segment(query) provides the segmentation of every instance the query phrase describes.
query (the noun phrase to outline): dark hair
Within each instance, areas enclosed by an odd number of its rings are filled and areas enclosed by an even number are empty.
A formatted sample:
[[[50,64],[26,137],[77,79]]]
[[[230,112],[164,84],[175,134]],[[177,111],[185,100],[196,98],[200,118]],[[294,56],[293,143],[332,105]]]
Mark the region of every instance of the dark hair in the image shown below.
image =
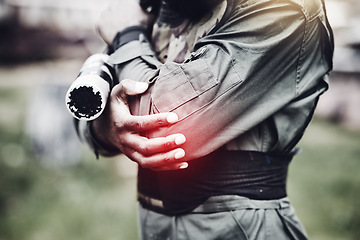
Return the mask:
[[[224,0],[163,0],[163,2],[167,3],[171,9],[179,13],[184,16],[193,20],[197,20],[200,18],[211,9],[216,5],[219,4],[219,3]]]

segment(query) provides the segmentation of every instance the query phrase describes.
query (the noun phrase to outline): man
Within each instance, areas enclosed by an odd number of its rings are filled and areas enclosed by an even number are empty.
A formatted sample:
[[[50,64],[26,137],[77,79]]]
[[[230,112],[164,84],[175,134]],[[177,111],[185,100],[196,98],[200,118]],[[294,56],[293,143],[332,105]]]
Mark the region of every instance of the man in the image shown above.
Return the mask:
[[[106,110],[100,118],[89,124],[84,131],[87,139],[95,149],[103,155],[124,154],[139,164],[138,183],[139,214],[142,239],[307,239],[306,235],[295,215],[286,195],[286,181],[287,167],[295,152],[295,148],[312,117],[318,98],[328,88],[326,76],[332,67],[333,42],[331,29],[327,21],[323,3],[319,0],[196,0],[189,1],[163,0],[159,13],[145,13],[135,1],[120,0],[104,11],[99,24],[100,35],[112,47],[111,61],[115,64],[121,82],[113,90]]]

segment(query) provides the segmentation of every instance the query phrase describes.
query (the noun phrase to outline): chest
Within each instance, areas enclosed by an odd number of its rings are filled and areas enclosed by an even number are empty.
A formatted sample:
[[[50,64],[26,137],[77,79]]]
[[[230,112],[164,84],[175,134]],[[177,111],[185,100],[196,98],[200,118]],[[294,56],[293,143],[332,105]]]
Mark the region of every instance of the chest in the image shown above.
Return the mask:
[[[182,23],[176,27],[170,27],[170,25],[156,23],[153,28],[152,40],[154,44],[154,48],[158,58],[162,63],[171,62],[182,63],[190,54],[192,52],[197,41],[208,35],[211,30],[220,22],[225,12],[227,5],[227,1],[224,0],[200,20],[198,22],[194,23],[186,19]]]

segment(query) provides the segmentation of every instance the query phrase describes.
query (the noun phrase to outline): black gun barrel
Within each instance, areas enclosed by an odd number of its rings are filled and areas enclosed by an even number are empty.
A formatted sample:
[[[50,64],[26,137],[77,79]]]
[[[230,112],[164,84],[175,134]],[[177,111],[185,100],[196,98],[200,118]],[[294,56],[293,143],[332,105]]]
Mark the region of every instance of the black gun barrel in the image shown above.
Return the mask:
[[[78,76],[68,90],[65,99],[66,104],[69,111],[76,119],[88,121],[93,120],[100,116],[104,109],[111,89],[116,82],[116,78],[113,67],[108,61],[110,55],[98,53],[91,56],[85,61]]]

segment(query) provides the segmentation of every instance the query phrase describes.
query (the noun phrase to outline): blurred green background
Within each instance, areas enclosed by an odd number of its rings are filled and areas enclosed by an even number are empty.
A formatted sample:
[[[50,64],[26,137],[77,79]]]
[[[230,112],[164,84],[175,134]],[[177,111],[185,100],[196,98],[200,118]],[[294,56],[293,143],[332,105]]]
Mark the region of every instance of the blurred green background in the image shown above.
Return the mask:
[[[30,88],[21,86],[0,89],[0,109],[4,113],[1,117],[0,140],[0,240],[83,239],[89,240],[108,239],[137,239],[137,231],[134,166],[126,166],[126,159],[122,157],[97,160],[86,148],[81,148],[79,159],[76,163],[57,165],[50,159],[39,160],[29,147],[24,129]],[[290,163],[288,192],[298,214],[312,239],[323,240],[347,239],[360,240],[360,211],[359,207],[360,190],[359,160],[360,150],[360,134],[323,120],[314,119],[299,146],[304,150]]]
[[[136,166],[123,156],[97,160],[85,145],[81,144],[74,132],[70,115],[66,111],[64,101],[65,92],[78,73],[84,59],[92,53],[102,51],[103,45],[94,32],[93,25],[101,5],[106,5],[106,1],[56,1],[44,0],[40,1],[2,0],[0,4],[0,213],[0,240],[56,240],[71,239],[82,240],[103,239],[131,240],[138,239],[135,184]],[[318,240],[360,240],[360,213],[358,200],[360,196],[360,110],[359,35],[357,30],[359,25],[359,3],[355,0],[340,1],[327,0],[337,42],[334,72],[330,75],[331,89],[320,101],[316,116],[299,145],[303,150],[290,164],[288,188],[289,196],[311,239]]]

